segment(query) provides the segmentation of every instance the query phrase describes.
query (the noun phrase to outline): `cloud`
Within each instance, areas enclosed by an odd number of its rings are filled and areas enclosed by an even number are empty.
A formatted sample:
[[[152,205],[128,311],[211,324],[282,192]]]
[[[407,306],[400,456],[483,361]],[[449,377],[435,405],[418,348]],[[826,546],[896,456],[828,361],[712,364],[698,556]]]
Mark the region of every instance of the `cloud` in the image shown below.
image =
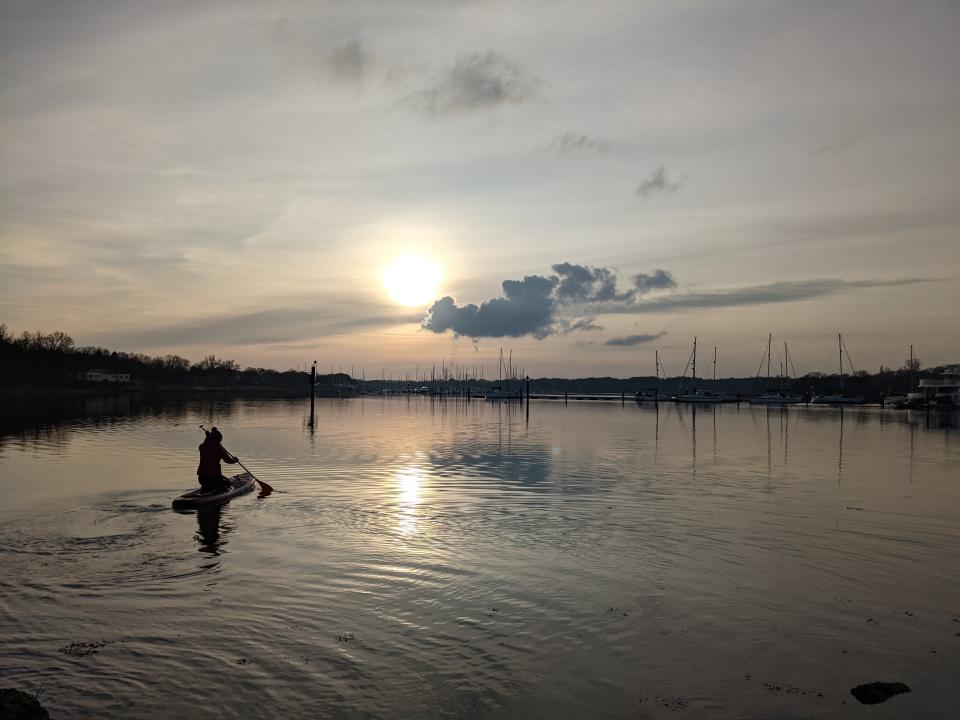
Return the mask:
[[[785,303],[831,295],[850,290],[911,285],[938,281],[934,279],[902,278],[887,280],[875,279],[871,280],[851,281],[839,279],[816,279],[797,281],[788,281],[703,292],[677,293],[638,302],[624,303],[609,303],[592,309],[599,314],[646,313],[667,312],[691,309],[703,309]]]
[[[551,266],[553,270],[559,277],[559,283],[556,289],[556,296],[557,300],[583,303],[588,302],[598,302],[620,300],[627,300],[632,296],[632,290],[620,294],[617,289],[617,278],[613,271],[602,267],[598,268],[573,264],[565,262]]]
[[[563,321],[563,334],[568,334],[572,332],[583,332],[602,331],[604,327],[596,323],[592,316],[587,318],[582,318],[572,322],[568,321]]]
[[[678,181],[671,181],[668,177],[666,166],[660,166],[654,170],[645,178],[641,181],[636,190],[636,194],[645,198],[657,193],[672,194],[677,191],[686,180],[686,175]]]
[[[551,333],[557,310],[553,292],[559,281],[554,277],[549,278],[534,275],[525,277],[522,281],[506,280],[502,283],[503,297],[489,300],[479,306],[472,304],[458,306],[454,298],[447,296],[438,300],[430,307],[422,325],[424,329],[438,334],[451,330],[456,334],[476,338],[532,335],[540,339]]]
[[[676,288],[677,284],[672,274],[662,269],[655,269],[652,273],[648,274],[642,273],[635,275],[633,279],[634,285],[638,294],[645,294],[655,290],[663,290]]]
[[[583,150],[593,150],[598,152],[607,150],[611,146],[608,141],[585,134],[571,131],[567,131],[562,134],[554,138],[550,145],[551,148],[555,148],[558,153],[562,153]]]
[[[662,269],[634,275],[634,288],[620,291],[616,273],[608,268],[579,265],[564,262],[551,266],[555,274],[550,276],[530,275],[521,280],[505,280],[502,284],[504,296],[476,304],[459,305],[452,296],[444,296],[433,303],[422,323],[422,328],[438,334],[448,331],[473,338],[530,335],[539,339],[555,334],[603,329],[594,322],[596,316],[606,314],[639,314],[785,303],[822,297],[855,290],[910,285],[936,281],[932,279],[911,278],[854,280],[822,279],[791,281],[699,292],[676,292],[677,283],[672,274]],[[661,335],[635,335],[609,340],[606,345],[627,346],[658,339]],[[663,290],[668,292],[647,297],[652,290]]]
[[[361,83],[371,67],[372,58],[365,50],[360,38],[352,38],[334,47],[328,56],[326,64],[333,76],[342,82],[349,83]]]
[[[331,322],[328,316],[312,308],[279,307],[252,313],[237,314],[205,319],[146,330],[117,331],[101,337],[92,338],[94,342],[122,349],[148,350],[152,348],[217,344],[238,345],[285,344],[311,338],[340,334],[351,330],[414,323],[423,319],[421,314],[374,315],[353,317]]]
[[[436,82],[409,97],[408,101],[421,110],[430,114],[436,114],[487,109],[502,105],[523,103],[536,92],[537,81],[513,62],[493,51],[461,56],[451,68],[444,71]]]
[[[666,335],[666,331],[662,331],[655,334],[639,334],[620,337],[615,337],[608,340],[603,344],[608,346],[627,347],[633,346],[655,340]]]
[[[843,138],[835,142],[831,142],[811,151],[810,156],[814,157],[819,155],[839,153],[849,149],[855,145],[860,139],[859,135],[854,134]]]

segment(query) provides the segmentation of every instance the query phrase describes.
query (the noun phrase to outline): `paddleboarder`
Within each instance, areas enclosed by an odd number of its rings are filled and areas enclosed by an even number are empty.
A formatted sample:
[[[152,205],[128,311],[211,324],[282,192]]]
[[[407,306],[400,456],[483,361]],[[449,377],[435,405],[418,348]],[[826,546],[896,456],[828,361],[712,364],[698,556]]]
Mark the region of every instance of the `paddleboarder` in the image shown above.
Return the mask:
[[[200,460],[197,471],[198,479],[203,492],[219,492],[227,490],[231,487],[229,480],[222,475],[220,461],[222,460],[230,464],[236,464],[240,459],[232,455],[221,445],[223,436],[216,426],[206,432],[205,441],[199,446]]]

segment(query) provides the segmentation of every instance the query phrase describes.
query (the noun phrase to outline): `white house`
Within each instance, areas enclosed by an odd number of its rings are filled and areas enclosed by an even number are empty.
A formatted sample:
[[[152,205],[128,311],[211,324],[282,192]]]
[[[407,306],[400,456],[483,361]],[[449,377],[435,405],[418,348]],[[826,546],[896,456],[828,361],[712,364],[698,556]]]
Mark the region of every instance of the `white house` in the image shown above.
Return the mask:
[[[104,383],[128,383],[132,380],[129,373],[116,372],[99,369],[92,369],[79,373],[79,378],[81,381]]]

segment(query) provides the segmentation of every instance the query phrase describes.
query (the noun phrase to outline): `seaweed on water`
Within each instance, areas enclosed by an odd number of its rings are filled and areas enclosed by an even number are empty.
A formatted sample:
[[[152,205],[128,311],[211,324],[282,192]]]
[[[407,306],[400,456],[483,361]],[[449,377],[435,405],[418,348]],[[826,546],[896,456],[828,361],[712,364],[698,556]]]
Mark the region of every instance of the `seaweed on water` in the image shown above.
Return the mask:
[[[91,642],[81,643],[73,642],[66,646],[59,649],[58,652],[67,655],[78,658],[85,657],[99,653],[102,648],[109,644],[109,641],[93,641]]]

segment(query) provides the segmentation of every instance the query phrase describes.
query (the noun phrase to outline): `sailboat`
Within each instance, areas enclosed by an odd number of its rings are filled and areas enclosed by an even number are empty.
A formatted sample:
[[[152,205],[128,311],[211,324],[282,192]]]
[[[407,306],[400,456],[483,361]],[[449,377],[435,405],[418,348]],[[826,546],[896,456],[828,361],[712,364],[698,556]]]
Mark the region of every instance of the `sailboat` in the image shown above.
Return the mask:
[[[518,381],[515,388],[509,386],[510,381],[516,379],[511,377],[513,369],[512,362],[512,349],[510,353],[510,359],[508,365],[508,380],[505,387],[503,375],[504,364],[502,348],[501,347],[499,362],[499,376],[498,385],[494,386],[486,395],[486,400],[497,401],[523,401],[523,396],[522,387]]]
[[[836,394],[818,396],[814,396],[811,402],[815,404],[843,405],[862,404],[865,398],[857,396],[850,396],[844,395],[843,386],[844,373],[843,370],[843,358],[845,346],[842,339],[842,334],[838,334],[838,344],[840,364],[840,392]],[[849,353],[847,353],[848,362],[853,370],[852,364],[849,359]]]
[[[635,401],[640,402],[658,402],[659,396],[659,371],[661,367],[661,363],[659,357],[659,351],[655,350],[655,371],[656,385],[652,388],[646,388],[639,390],[635,393]],[[666,379],[666,372],[664,372],[664,379]]]
[[[768,346],[765,357],[767,366],[766,389],[764,394],[750,399],[750,404],[775,405],[783,405],[796,404],[802,402],[801,396],[792,393],[785,392],[783,388],[783,368],[781,368],[780,379],[780,389],[774,392],[769,391],[772,342],[772,334],[768,334]],[[786,342],[784,342],[785,360],[787,367],[792,363]]]
[[[713,392],[697,390],[694,385],[693,392],[677,396],[673,399],[677,402],[694,403],[720,403],[724,400],[723,396]],[[697,338],[695,336],[691,355],[692,359],[692,381],[696,383]]]

